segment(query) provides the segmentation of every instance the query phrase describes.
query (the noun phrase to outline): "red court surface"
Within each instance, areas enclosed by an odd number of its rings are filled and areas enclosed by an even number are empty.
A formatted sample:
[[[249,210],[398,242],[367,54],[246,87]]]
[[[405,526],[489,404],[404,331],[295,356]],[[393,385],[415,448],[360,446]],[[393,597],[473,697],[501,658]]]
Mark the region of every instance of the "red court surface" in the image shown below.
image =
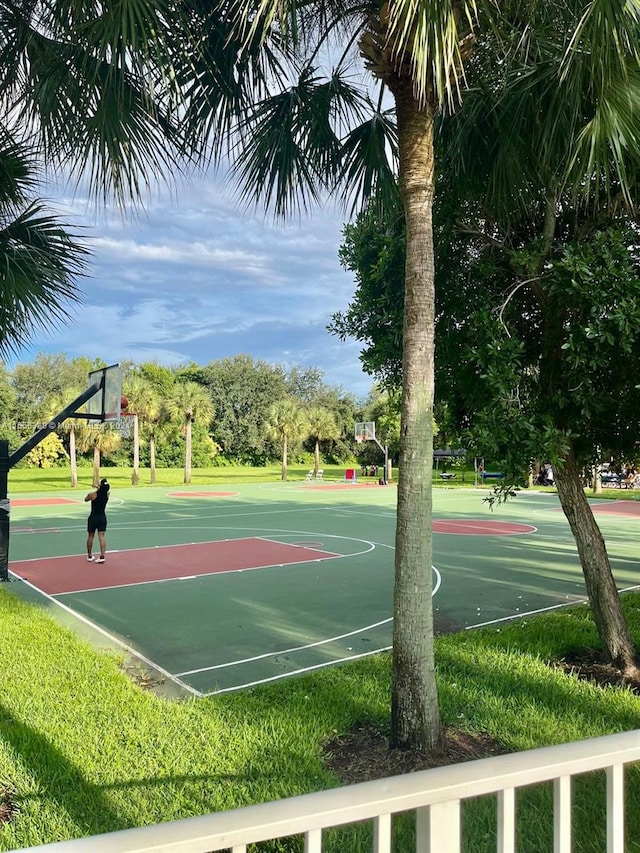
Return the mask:
[[[201,491],[197,492],[175,492],[167,493],[167,497],[190,498],[215,497],[224,497],[237,496],[238,492],[214,491]]]
[[[536,532],[537,528],[527,524],[491,521],[485,520],[453,519],[441,521],[435,519],[432,524],[432,529],[434,533],[483,536],[494,535],[510,535]]]
[[[592,505],[592,510],[595,515],[602,514],[627,517],[640,517],[640,502],[632,500],[617,500],[606,504]]]
[[[11,507],[26,507],[45,506],[62,505],[77,504],[81,502],[72,499],[51,497],[51,498],[18,499],[11,500]]]
[[[175,546],[146,548],[124,551],[107,552],[105,564],[89,563],[83,555],[10,562],[10,571],[49,595],[174,579],[225,572],[242,571],[273,566],[331,559],[341,555],[304,546],[286,544],[258,538],[246,538]]]

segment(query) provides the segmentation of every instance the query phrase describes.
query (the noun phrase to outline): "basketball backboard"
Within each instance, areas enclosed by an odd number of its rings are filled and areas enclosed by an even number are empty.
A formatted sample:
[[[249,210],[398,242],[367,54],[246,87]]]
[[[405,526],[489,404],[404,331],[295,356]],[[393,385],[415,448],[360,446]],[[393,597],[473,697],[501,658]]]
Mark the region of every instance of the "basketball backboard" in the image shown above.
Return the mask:
[[[88,378],[88,388],[97,383],[101,389],[87,401],[87,412],[92,418],[104,422],[116,422],[120,421],[122,391],[122,372],[119,363],[91,371]]]
[[[359,422],[355,424],[355,429],[354,434],[357,441],[371,440],[375,440],[375,422]]]

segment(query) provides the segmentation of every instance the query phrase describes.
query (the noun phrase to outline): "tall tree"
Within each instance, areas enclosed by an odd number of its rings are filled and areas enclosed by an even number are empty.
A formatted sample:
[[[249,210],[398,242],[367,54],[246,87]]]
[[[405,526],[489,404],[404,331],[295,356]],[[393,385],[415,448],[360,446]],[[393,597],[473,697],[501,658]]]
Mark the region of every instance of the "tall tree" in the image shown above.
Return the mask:
[[[92,455],[92,472],[93,486],[98,487],[100,483],[100,467],[103,454],[108,454],[113,452],[119,448],[121,443],[121,437],[117,430],[110,428],[104,428],[104,425],[93,424],[85,428],[78,436],[78,442],[79,446],[82,451],[90,451]]]
[[[525,481],[527,459],[552,458],[560,499],[575,538],[589,598],[606,657],[632,676],[636,670],[636,651],[622,611],[602,536],[585,496],[580,474],[605,450],[630,459],[636,454],[640,419],[636,378],[640,370],[640,261],[637,230],[618,213],[609,228],[599,230],[610,215],[606,207],[580,214],[566,198],[546,269],[535,277],[535,292],[525,285],[531,280],[519,263],[538,254],[534,217],[515,224],[500,239],[477,228],[476,208],[467,201],[459,210],[457,235],[451,241],[444,227],[438,244],[439,274],[451,285],[438,291],[437,371],[439,398],[468,437],[509,472],[511,483]],[[394,374],[397,357],[389,346],[389,318],[377,293],[379,282],[386,281],[387,300],[402,299],[402,281],[389,244],[379,257],[358,268],[359,288],[354,302],[336,324],[342,334],[361,335],[366,328],[367,361],[388,377]],[[365,215],[351,232],[343,250],[355,265],[362,263],[366,249],[378,232],[378,222]],[[380,328],[381,350],[376,352],[376,331]]]
[[[637,233],[624,233],[626,216],[634,217],[640,165],[640,18],[637,5],[611,0],[533,4],[523,10],[521,3],[505,4],[509,28],[505,27],[515,60],[496,69],[489,51],[478,53],[477,82],[449,127],[447,152],[460,185],[478,197],[480,214],[472,227],[503,263],[509,285],[498,311],[506,332],[499,337],[522,369],[501,407],[503,422],[524,425],[529,419],[541,445],[553,456],[555,479],[562,507],[574,535],[595,620],[607,657],[629,674],[638,674],[635,650],[616,589],[604,542],[581,485],[580,465],[594,448],[592,427],[599,407],[624,389],[628,400],[621,405],[636,420],[638,401],[631,405],[632,364],[640,348],[638,330],[638,263],[632,247]]]
[[[232,6],[217,4],[201,23],[206,37],[204,57],[194,63],[193,87],[205,87],[184,117],[197,135],[208,140],[214,132],[213,154],[231,154],[233,171],[244,198],[264,201],[283,217],[298,205],[304,208],[330,192],[355,208],[374,192],[382,199],[396,198],[395,170],[398,166],[400,196],[407,229],[403,365],[402,438],[397,514],[391,744],[428,750],[441,745],[442,729],[438,707],[433,648],[431,502],[434,300],[434,277],[431,214],[434,191],[434,120],[439,109],[455,101],[462,65],[471,44],[470,22],[477,6],[473,0],[379,3],[295,3],[288,0],[244,1]],[[327,78],[319,72],[323,58],[338,58]],[[375,103],[369,95],[376,83],[381,92]],[[359,63],[369,77],[353,72],[352,64]],[[382,93],[389,93],[394,109],[389,109]],[[221,86],[220,73],[230,68],[231,72]]]
[[[123,386],[129,404],[129,408],[139,420],[142,435],[149,441],[150,483],[155,484],[157,479],[156,472],[156,463],[155,442],[162,409],[162,397],[153,385],[139,374],[134,374]],[[136,485],[138,480],[135,464],[131,482]]]
[[[306,411],[306,417],[308,425],[308,436],[314,441],[314,474],[317,474],[320,467],[320,442],[324,440],[337,440],[340,436],[340,432],[332,413],[323,407],[313,406]]]
[[[187,381],[188,382],[177,382],[174,386],[171,394],[166,403],[166,408],[171,417],[182,421],[185,440],[184,484],[190,483],[191,479],[192,451],[192,424],[196,421],[200,421],[209,426],[214,414],[214,408],[207,389],[199,384]]]
[[[287,481],[288,457],[289,447],[291,442],[301,439],[308,430],[308,423],[304,411],[297,402],[289,398],[274,403],[270,408],[266,425],[266,432],[267,436],[281,445],[281,481]]]
[[[233,357],[211,362],[203,368],[203,379],[210,393],[217,416],[212,431],[214,440],[218,443],[226,457],[253,464],[265,463],[264,425],[270,405],[283,397],[286,393],[283,369],[245,354],[239,354]]]

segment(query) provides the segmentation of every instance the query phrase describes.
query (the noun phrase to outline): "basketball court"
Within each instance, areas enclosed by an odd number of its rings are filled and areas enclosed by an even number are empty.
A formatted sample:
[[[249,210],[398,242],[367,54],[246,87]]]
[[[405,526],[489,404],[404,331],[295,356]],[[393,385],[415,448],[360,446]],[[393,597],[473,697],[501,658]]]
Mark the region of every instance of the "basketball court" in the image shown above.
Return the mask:
[[[396,487],[357,483],[274,483],[205,489],[142,487],[114,490],[108,507],[107,560],[103,565],[87,562],[85,552],[87,506],[81,494],[17,496],[11,503],[10,592],[39,603],[77,629],[122,648],[179,692],[202,696],[241,689],[369,655],[391,646]],[[483,625],[494,625],[585,600],[585,589],[573,539],[555,496],[525,491],[507,505],[491,512],[482,499],[487,491],[434,489],[433,584],[436,631],[464,630]],[[640,532],[640,501],[594,502],[597,518],[606,538],[619,590],[639,586],[637,539]]]

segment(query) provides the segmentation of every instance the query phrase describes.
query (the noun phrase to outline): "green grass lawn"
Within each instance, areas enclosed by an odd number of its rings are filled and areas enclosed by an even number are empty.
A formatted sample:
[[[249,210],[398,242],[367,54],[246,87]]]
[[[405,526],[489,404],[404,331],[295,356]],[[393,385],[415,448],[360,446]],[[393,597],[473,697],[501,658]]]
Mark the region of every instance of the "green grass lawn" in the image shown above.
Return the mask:
[[[227,466],[192,470],[191,486],[261,482],[273,482],[281,479],[281,466],[277,464],[263,467],[239,466]],[[70,474],[68,468],[40,469],[14,468],[9,475],[9,493],[52,491],[70,490]],[[133,469],[129,467],[101,467],[101,477],[106,477],[114,488],[130,487]],[[158,487],[176,486],[184,484],[184,470],[180,468],[158,468],[156,474]],[[354,463],[344,465],[327,465],[323,467],[325,479],[344,479],[345,467],[354,467]],[[304,480],[311,466],[291,464],[288,469],[288,480]],[[79,491],[83,491],[92,485],[92,469],[88,467],[78,469]],[[139,468],[139,486],[146,486],[150,485],[150,470],[146,468]]]
[[[163,698],[139,686],[124,673],[121,658],[112,652],[95,650],[40,609],[15,598],[9,585],[0,588],[3,653],[0,657],[2,700],[0,714],[0,814],[16,806],[10,820],[0,824],[0,849],[6,850],[222,810],[335,786],[340,782],[323,764],[326,743],[360,722],[386,729],[389,719],[390,656],[381,655],[241,693],[181,701]],[[509,750],[519,750],[640,728],[640,697],[626,690],[598,688],[545,665],[573,649],[599,645],[587,608],[577,608],[493,628],[440,637],[436,642],[440,706],[446,723],[470,733],[486,733]],[[604,851],[604,777],[599,773],[577,781],[575,793],[575,849],[585,853]],[[551,787],[544,784],[518,798],[520,828],[519,853],[544,853],[552,850]],[[464,809],[465,852],[495,851],[495,800],[471,801]],[[627,777],[628,853],[640,852],[640,767],[634,767]],[[371,849],[369,829],[359,826],[329,833],[327,849],[335,853],[357,853]],[[640,644],[640,594],[629,594],[623,600],[636,642]],[[399,852],[410,850],[413,829],[411,817],[403,816],[395,824]],[[285,841],[259,849],[302,851],[299,841]]]
[[[191,486],[260,482],[273,482],[281,479],[281,464],[260,467],[242,466],[225,466],[192,470]],[[14,468],[9,473],[9,494],[71,490],[69,468],[38,469],[27,468]],[[473,470],[457,471],[455,480],[443,481],[439,475],[440,471],[433,471],[433,487],[437,489],[468,489],[476,486]],[[101,476],[106,477],[114,488],[130,487],[133,469],[129,467],[102,467]],[[156,472],[158,487],[183,485],[184,473],[182,468],[158,468]],[[371,478],[361,477],[359,463],[352,462],[338,465],[323,465],[325,480],[343,480],[346,467],[354,467],[360,482],[367,482]],[[304,480],[312,465],[290,464],[288,468],[288,481]],[[624,498],[631,499],[638,493],[630,490],[604,489],[598,497],[616,499]],[[77,491],[81,492],[90,488],[92,483],[92,469],[87,467],[78,469],[79,485]],[[148,486],[150,482],[150,472],[148,468],[139,468],[139,486]],[[484,483],[478,482],[477,487],[490,491],[496,481],[488,481]],[[555,487],[534,487],[540,491],[556,492]],[[393,479],[397,480],[397,471],[393,470]]]

